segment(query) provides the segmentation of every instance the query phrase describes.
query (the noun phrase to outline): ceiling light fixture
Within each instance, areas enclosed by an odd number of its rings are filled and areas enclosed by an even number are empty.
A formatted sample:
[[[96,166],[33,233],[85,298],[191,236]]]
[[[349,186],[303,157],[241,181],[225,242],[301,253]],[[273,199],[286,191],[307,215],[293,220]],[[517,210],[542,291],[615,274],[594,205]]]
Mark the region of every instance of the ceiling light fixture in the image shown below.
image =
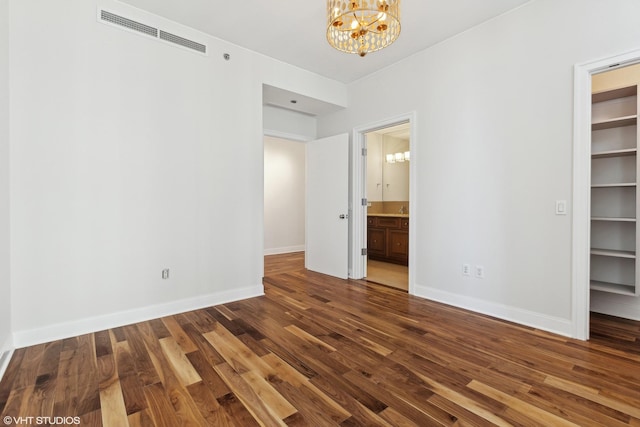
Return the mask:
[[[398,38],[401,29],[400,20],[400,0],[327,0],[327,12],[328,16],[327,39],[330,45],[341,51],[349,53],[356,53],[363,57],[368,53],[382,49],[390,45]]]

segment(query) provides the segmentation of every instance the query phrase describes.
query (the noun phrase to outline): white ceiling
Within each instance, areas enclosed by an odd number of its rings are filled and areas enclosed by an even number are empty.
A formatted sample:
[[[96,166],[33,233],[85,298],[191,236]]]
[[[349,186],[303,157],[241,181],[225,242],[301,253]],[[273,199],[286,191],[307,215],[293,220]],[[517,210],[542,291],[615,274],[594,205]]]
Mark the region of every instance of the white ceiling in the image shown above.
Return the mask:
[[[238,0],[234,1],[208,0],[120,0],[126,3],[185,25],[240,46],[341,82],[348,83],[381,69],[426,48],[530,1],[526,0],[403,0],[401,12],[402,29],[398,40],[390,47],[362,58],[356,55],[339,52],[328,45],[326,38],[326,2],[321,0]]]
[[[204,0],[119,0],[125,3],[182,24],[234,44],[344,83],[349,83],[390,65],[530,1],[526,0],[402,0],[401,11],[401,33],[397,41],[389,47],[361,58],[357,55],[340,52],[329,46],[326,40],[326,0],[238,0],[234,1]],[[318,116],[341,109],[342,107],[266,85],[263,90],[263,104],[314,116]]]

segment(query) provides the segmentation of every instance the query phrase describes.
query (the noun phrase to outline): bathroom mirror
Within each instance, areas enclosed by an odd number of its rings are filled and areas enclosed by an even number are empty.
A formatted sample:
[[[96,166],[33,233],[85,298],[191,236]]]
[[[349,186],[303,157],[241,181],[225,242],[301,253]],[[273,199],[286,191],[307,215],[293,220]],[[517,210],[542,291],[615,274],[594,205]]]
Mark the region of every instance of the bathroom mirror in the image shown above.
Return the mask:
[[[409,167],[410,163],[409,124],[404,124],[383,129],[366,134],[367,148],[367,198],[369,202],[406,202],[408,207],[409,195]]]

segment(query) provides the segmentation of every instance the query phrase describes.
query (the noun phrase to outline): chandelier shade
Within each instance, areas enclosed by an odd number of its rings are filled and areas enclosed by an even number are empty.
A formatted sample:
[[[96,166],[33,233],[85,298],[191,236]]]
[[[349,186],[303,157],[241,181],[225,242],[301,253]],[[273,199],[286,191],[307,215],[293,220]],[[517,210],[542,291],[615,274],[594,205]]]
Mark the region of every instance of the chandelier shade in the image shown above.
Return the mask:
[[[327,13],[328,17],[327,32],[327,39],[330,45],[341,51],[349,53],[355,53],[363,57],[368,53],[382,49],[390,45],[398,38],[401,29],[400,18],[400,0],[361,0],[357,1],[337,0],[327,0]]]

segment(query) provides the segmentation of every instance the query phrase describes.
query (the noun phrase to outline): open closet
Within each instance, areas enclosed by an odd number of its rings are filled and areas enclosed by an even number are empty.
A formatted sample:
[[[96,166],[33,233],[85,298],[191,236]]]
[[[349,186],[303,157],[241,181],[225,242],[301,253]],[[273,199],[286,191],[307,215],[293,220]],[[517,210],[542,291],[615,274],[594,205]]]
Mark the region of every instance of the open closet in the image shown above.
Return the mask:
[[[640,269],[638,265],[637,249],[640,244],[640,235],[638,225],[638,165],[638,86],[640,82],[640,63],[594,75],[592,79],[591,183],[591,244],[590,271],[591,311],[632,319],[640,310]]]

